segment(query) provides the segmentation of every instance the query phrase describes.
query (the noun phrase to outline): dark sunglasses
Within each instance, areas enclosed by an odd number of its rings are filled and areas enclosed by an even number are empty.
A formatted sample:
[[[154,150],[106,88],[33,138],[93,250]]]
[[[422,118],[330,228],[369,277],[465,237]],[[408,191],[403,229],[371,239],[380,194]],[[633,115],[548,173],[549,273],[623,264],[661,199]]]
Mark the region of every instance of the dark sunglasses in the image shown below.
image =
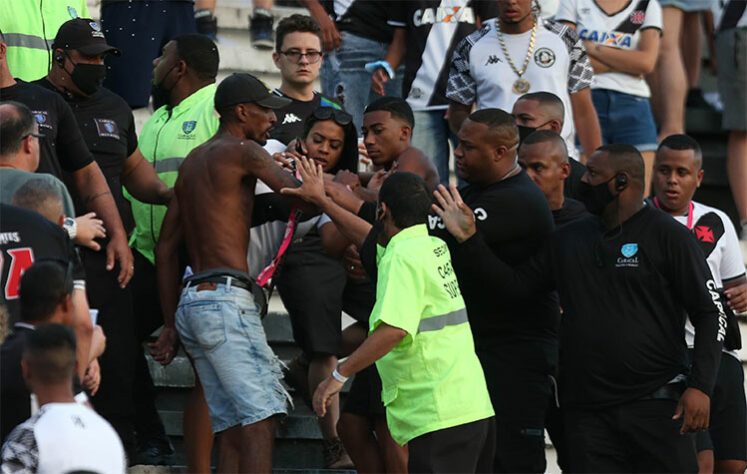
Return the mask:
[[[346,126],[352,122],[352,116],[346,112],[332,107],[323,106],[314,110],[312,116],[318,120],[328,120],[333,119],[338,125],[342,126]]]

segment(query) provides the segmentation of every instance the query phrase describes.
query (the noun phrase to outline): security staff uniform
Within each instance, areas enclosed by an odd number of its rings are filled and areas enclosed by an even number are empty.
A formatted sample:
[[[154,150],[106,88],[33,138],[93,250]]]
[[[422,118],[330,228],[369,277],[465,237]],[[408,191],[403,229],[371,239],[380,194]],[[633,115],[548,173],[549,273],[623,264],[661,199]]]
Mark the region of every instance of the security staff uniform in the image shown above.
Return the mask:
[[[98,391],[92,399],[93,406],[117,431],[128,455],[133,456],[135,448],[135,433],[133,422],[135,410],[133,389],[135,376],[135,366],[133,362],[138,348],[135,336],[135,323],[132,308],[132,294],[130,285],[123,289],[119,285],[116,272],[106,270],[106,252],[82,248],[81,255],[88,281],[87,294],[90,307],[99,311],[98,321],[107,336],[107,349],[98,360],[103,374],[117,374],[103,377]],[[60,94],[70,106],[78,126],[88,147],[103,173],[120,214],[126,205],[122,192],[121,175],[126,159],[138,148],[133,115],[128,105],[117,95],[100,86],[92,96],[84,97],[58,91],[45,77],[35,84]],[[79,213],[84,213],[85,207],[78,198],[75,205]],[[103,250],[108,243],[108,239],[98,240]]]
[[[63,23],[76,18],[90,18],[86,0],[13,0],[0,2],[0,27],[8,47],[7,58],[11,76],[28,81],[33,81],[46,76],[49,71],[52,59],[52,53],[51,46],[59,28]]]
[[[501,259],[490,254],[482,236],[477,233],[454,249],[455,256],[471,261],[474,276],[496,282],[495,288],[503,295],[528,296],[555,288],[558,292],[563,313],[561,320],[560,386],[572,472],[696,472],[698,468],[693,438],[679,433],[683,421],[671,419],[685,386],[695,388],[710,396],[713,389],[726,327],[726,316],[714,302],[720,299],[705,259],[688,230],[664,212],[645,206],[615,229],[606,230],[597,216],[575,221],[557,230],[538,254],[515,270]],[[688,371],[684,333],[686,313],[695,328],[695,350],[693,368]]]
[[[371,315],[370,328],[371,333],[383,323],[405,330],[408,334],[394,349],[376,362],[383,383],[382,400],[387,409],[387,422],[393,439],[400,444],[409,443],[411,472],[473,472],[484,465],[486,469],[492,465],[493,443],[488,437],[492,427],[493,411],[482,368],[476,355],[466,309],[452,265],[448,247],[441,239],[429,236],[427,226],[420,224],[403,229],[391,239],[386,248],[377,247],[378,261],[377,299]]]

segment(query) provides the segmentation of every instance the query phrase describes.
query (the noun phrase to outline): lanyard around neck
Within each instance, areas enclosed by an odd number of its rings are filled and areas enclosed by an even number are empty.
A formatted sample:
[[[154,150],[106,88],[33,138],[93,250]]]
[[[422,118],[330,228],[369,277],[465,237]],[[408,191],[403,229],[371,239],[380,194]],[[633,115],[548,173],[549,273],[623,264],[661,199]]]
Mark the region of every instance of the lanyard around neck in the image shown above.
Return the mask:
[[[693,221],[694,207],[693,203],[691,200],[688,205],[687,224],[687,226],[688,230],[692,230]],[[655,204],[657,208],[661,209],[658,199],[654,196],[654,204]]]

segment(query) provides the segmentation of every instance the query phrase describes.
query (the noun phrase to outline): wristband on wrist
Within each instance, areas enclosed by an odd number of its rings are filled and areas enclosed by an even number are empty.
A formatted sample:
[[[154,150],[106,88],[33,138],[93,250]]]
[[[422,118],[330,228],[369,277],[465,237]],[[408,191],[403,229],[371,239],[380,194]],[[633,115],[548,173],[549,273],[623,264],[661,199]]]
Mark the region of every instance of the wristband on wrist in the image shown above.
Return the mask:
[[[336,380],[341,383],[345,383],[348,379],[348,377],[345,377],[340,374],[337,368],[335,368],[332,373],[332,377]]]
[[[383,60],[366,63],[364,67],[367,72],[372,73],[379,68],[383,68],[388,75],[390,79],[394,79],[395,74],[391,66],[388,62]]]

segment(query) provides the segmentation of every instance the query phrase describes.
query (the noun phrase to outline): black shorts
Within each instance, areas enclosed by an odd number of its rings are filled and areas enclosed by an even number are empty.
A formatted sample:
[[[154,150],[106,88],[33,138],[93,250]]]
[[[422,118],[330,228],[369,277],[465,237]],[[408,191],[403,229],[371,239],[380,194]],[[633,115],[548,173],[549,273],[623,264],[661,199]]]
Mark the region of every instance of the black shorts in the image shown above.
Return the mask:
[[[277,275],[276,282],[282,301],[290,316],[295,341],[307,356],[311,357],[317,354],[332,355],[339,355],[341,343],[342,296],[346,281],[346,274],[340,261],[331,258],[326,255],[320,245],[317,249],[295,249],[288,252]]]
[[[711,399],[710,426],[708,431],[699,432],[696,438],[696,444],[698,451],[713,450],[715,460],[747,460],[747,408],[744,387],[744,378],[742,366],[739,360],[728,354],[723,353],[715,385]]]
[[[375,365],[372,365],[356,374],[349,392],[342,407],[342,412],[358,415],[368,419],[374,419],[380,417],[384,417],[386,413],[385,407],[381,400],[382,383]]]

